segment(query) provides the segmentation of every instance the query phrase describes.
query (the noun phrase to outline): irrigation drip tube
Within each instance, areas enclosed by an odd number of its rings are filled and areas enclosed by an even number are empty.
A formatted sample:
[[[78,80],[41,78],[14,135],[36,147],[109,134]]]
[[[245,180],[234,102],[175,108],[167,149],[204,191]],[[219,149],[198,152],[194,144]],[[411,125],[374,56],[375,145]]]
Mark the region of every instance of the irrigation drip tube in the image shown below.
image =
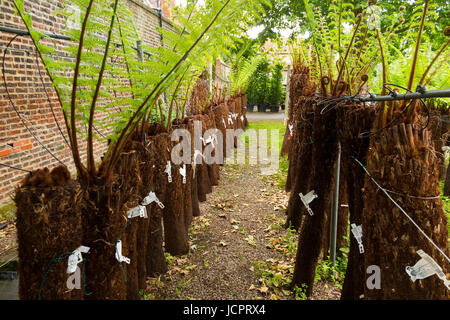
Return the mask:
[[[432,98],[450,98],[450,88],[446,89],[432,90],[426,91],[425,89],[415,92],[401,94],[393,92],[390,95],[378,96],[371,94],[370,97],[352,96],[343,96],[337,99],[348,101],[357,102],[373,102],[384,101],[407,100],[419,99]]]

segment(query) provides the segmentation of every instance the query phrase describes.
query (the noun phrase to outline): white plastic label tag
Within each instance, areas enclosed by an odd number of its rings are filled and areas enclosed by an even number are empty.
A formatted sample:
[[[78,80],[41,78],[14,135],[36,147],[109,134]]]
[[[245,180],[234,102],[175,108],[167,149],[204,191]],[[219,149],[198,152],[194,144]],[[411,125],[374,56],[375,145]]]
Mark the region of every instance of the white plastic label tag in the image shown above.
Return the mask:
[[[294,125],[290,124],[289,123],[288,128],[290,132],[290,136],[294,135],[293,134],[293,126]]]
[[[357,225],[353,223],[352,225],[351,223],[351,229],[352,233],[358,242],[359,248],[360,253],[364,253],[364,249],[362,241],[362,225],[356,226]]]
[[[141,205],[145,206],[151,204],[152,202],[156,202],[163,210],[164,206],[159,200],[154,192],[150,192],[147,197],[144,198]]]
[[[186,164],[183,164],[183,167],[179,169],[179,171],[183,178],[183,184],[186,184]]]
[[[126,257],[122,256],[122,244],[121,240],[118,240],[116,244],[116,251],[115,255],[116,259],[120,262],[124,262],[128,264],[130,264],[130,259]]]
[[[128,210],[127,214],[128,218],[140,217],[144,218],[148,218],[147,214],[146,207],[142,205],[138,205],[138,206]]]
[[[299,193],[301,200],[307,209],[307,210],[311,217],[314,214],[312,210],[309,206],[309,202],[310,204],[314,199],[318,197],[314,190],[311,191],[305,195],[304,195],[301,193]]]
[[[69,256],[68,260],[68,264],[67,273],[74,273],[76,270],[78,263],[82,262],[83,260],[81,253],[86,253],[88,252],[90,248],[85,246],[81,246],[74,250],[73,253]]]
[[[228,124],[233,124],[232,116],[231,113],[228,117]]]
[[[170,159],[167,163],[166,168],[164,172],[168,174],[168,182],[170,183],[172,182],[171,169],[172,169]]]
[[[69,290],[80,289],[81,289],[81,271],[79,267],[77,266],[76,265],[75,273],[71,274],[66,281],[66,285]]]
[[[222,119],[222,120],[224,127],[226,127],[226,123],[224,119]]]
[[[417,253],[422,258],[413,266],[407,266],[405,269],[406,273],[410,276],[412,281],[414,282],[418,279],[424,279],[431,276],[435,274],[443,281],[445,286],[450,290],[450,281],[446,279],[446,277],[441,267],[427,254],[422,250],[417,251]]]
[[[196,166],[197,162],[197,160],[196,162],[198,156],[201,156],[203,159],[204,157],[201,151],[197,149],[195,149],[194,152],[194,167]]]
[[[211,143],[213,148],[215,147],[214,142],[217,138],[215,134],[212,135],[214,136],[209,136],[206,140],[202,137],[199,138],[203,141],[203,145],[206,146],[206,144]]]
[[[197,158],[199,156],[201,156],[203,159],[204,157],[201,151],[196,149],[194,150],[193,167],[193,177],[195,177],[196,170]]]
[[[242,122],[243,120],[244,122],[244,116],[242,114],[240,118]]]

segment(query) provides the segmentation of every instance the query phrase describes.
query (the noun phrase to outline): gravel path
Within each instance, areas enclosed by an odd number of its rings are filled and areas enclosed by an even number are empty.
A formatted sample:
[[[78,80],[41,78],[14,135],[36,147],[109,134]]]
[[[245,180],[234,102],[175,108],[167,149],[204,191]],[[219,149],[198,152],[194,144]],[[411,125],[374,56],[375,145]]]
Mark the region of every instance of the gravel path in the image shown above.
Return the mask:
[[[288,197],[270,178],[260,175],[260,168],[256,166],[227,165],[221,168],[220,183],[208,197],[207,201],[201,204],[202,216],[196,217],[190,231],[191,243],[191,253],[181,257],[168,257],[170,264],[168,273],[157,278],[151,279],[144,299],[295,299],[295,295],[289,289],[288,284],[292,275],[298,236],[294,233],[286,231],[282,226],[285,220],[285,213]],[[338,289],[330,284],[317,282],[312,299],[339,299],[340,293]]]

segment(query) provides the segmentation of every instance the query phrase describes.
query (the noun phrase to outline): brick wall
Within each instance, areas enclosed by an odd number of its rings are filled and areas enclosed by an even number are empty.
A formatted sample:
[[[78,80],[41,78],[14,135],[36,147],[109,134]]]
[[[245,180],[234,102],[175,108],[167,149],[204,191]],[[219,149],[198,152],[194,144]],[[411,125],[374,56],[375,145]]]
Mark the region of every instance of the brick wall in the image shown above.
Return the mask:
[[[55,122],[54,114],[67,139],[62,113],[55,93],[40,60],[36,58],[36,53],[29,36],[19,36],[11,44],[5,55],[5,78],[11,98],[25,123],[42,143],[47,148],[74,173],[74,169],[70,149],[66,144]],[[4,84],[4,78],[0,71],[0,163],[6,164],[28,170],[32,170],[44,167],[54,168],[59,162],[47,152],[33,137],[23,124],[19,116],[10,103]],[[155,29],[162,23],[163,28],[168,29],[172,27],[170,21],[155,10],[150,8],[143,0],[128,0],[128,6],[134,17],[139,31],[145,44],[152,46],[161,46],[161,37]],[[33,16],[33,27],[39,30],[51,33],[61,34],[64,27],[64,22],[62,18],[54,15],[54,11],[62,8],[62,0],[25,0],[25,10]],[[10,200],[10,196],[16,185],[27,173],[0,166],[0,205]],[[23,23],[19,17],[14,16],[12,0],[4,0],[0,5],[0,26],[25,30]],[[4,50],[8,43],[15,35],[0,31],[0,69]],[[97,159],[106,152],[106,143],[99,141],[95,141],[94,146]],[[62,52],[63,47],[68,45],[68,41],[58,40],[56,43],[57,51]],[[44,89],[39,73],[41,73],[45,85]],[[85,141],[79,140],[79,144],[85,145]]]

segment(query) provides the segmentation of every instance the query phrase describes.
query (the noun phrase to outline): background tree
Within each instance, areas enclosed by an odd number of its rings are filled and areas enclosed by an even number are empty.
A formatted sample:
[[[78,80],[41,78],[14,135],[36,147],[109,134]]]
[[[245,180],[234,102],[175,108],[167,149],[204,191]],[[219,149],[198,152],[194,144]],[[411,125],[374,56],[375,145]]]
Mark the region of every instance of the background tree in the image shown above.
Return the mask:
[[[270,87],[267,99],[269,105],[278,107],[281,104],[283,96],[282,74],[283,66],[281,63],[278,63],[273,67],[270,82]]]

